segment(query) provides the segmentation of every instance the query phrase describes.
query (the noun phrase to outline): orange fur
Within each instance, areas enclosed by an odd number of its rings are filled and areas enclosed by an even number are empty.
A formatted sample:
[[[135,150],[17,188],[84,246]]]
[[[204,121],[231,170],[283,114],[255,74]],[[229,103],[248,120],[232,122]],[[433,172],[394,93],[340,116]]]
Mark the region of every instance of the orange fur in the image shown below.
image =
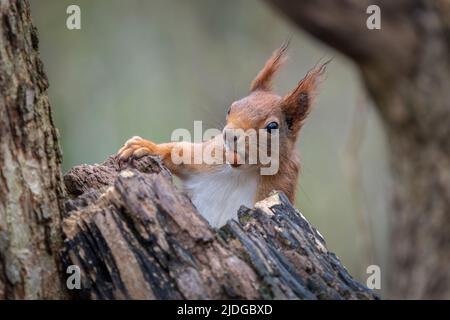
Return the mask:
[[[279,158],[279,172],[270,176],[259,175],[254,200],[258,201],[264,198],[273,190],[281,190],[287,195],[291,202],[295,202],[295,192],[300,169],[300,164],[296,151],[296,143],[299,131],[310,111],[317,87],[325,71],[327,63],[313,69],[301,80],[293,91],[284,97],[279,96],[271,91],[273,77],[286,59],[287,43],[275,51],[253,81],[251,85],[251,92],[248,96],[233,103],[230,108],[224,132],[229,129],[264,129],[271,121],[279,124],[280,143]],[[175,174],[186,179],[195,174],[203,174],[215,170],[216,165],[184,163],[176,165],[172,162],[171,154],[176,146],[182,152],[192,151],[197,148],[203,149],[212,144],[224,144],[223,137],[219,136],[203,143],[174,142],[172,143],[156,144],[138,137],[131,138],[119,152],[120,158],[125,160],[132,156],[140,157],[146,154],[159,155],[166,166]],[[225,153],[216,155],[218,159],[227,159],[238,170],[244,170],[251,166],[261,167],[260,164],[238,166],[236,160],[240,157],[236,154],[230,154]]]
[[[252,92],[257,90],[268,91],[272,90],[272,80],[275,74],[286,61],[286,51],[290,42],[286,41],[278,50],[276,50],[266,63],[262,70],[258,74],[252,82],[250,89]]]

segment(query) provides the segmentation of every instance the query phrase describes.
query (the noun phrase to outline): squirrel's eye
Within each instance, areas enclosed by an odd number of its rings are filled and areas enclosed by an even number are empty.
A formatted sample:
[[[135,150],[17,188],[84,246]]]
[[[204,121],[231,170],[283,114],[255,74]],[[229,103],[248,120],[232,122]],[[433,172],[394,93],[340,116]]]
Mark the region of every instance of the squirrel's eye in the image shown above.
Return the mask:
[[[275,130],[279,128],[279,126],[277,122],[271,122],[266,126],[266,130],[270,133],[271,133],[271,130]]]
[[[227,111],[227,115],[229,115],[231,110],[231,107],[229,107]]]

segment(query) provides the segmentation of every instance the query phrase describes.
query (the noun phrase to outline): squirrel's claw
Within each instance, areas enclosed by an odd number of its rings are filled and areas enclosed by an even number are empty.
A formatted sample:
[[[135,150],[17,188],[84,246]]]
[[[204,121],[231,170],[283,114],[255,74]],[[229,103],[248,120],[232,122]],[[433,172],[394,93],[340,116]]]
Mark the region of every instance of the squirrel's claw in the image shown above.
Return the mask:
[[[138,159],[146,155],[151,153],[150,150],[146,147],[141,147],[135,150],[134,149],[133,156]]]
[[[148,154],[152,154],[152,147],[155,144],[138,136],[134,136],[126,142],[122,148],[118,151],[119,163],[122,164],[127,161],[132,157],[137,159],[142,157]]]
[[[129,147],[125,147],[120,150],[122,151],[119,151],[119,157],[120,159],[125,161],[129,159],[134,152],[134,149]]]

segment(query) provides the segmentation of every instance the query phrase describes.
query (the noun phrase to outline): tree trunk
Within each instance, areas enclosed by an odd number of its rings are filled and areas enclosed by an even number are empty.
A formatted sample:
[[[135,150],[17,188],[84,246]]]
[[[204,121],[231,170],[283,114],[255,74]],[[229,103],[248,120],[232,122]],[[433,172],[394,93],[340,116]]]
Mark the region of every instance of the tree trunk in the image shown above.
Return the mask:
[[[81,291],[73,291],[83,298],[98,299],[336,299],[373,299],[377,296],[366,287],[353,280],[335,255],[327,250],[323,238],[290,203],[284,194],[276,193],[256,204],[254,210],[242,207],[239,212],[239,221],[230,221],[219,230],[212,229],[207,222],[197,211],[187,196],[172,185],[170,173],[161,164],[157,158],[147,156],[139,160],[133,160],[127,168],[120,170],[115,158],[111,157],[101,165],[83,165],[71,169],[64,178],[67,189],[72,199],[66,202],[66,216],[63,222],[63,230],[66,241],[65,264],[80,266]]]
[[[392,1],[388,0],[371,1],[355,0],[330,1],[324,0],[310,1],[268,0],[302,28],[350,57],[359,67],[365,84],[375,102],[385,128],[390,152],[390,161],[394,184],[392,217],[389,288],[390,296],[398,298],[450,298],[450,100],[450,2],[443,0]],[[377,4],[381,9],[381,30],[369,30],[366,26],[366,9],[371,4]]]
[[[48,84],[38,52],[38,37],[31,21],[28,1],[12,1],[4,0],[0,5],[0,163],[0,299],[36,299],[59,298],[63,296],[58,271],[59,260],[57,254],[62,245],[60,227],[61,220],[60,216],[63,192],[60,168],[61,154],[58,142],[57,132],[53,125],[47,91]]]

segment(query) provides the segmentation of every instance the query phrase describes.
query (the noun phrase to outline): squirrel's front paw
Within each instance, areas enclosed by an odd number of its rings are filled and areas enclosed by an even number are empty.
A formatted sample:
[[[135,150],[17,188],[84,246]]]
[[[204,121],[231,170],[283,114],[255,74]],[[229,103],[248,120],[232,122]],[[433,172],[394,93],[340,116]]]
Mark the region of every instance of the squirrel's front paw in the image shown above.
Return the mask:
[[[143,157],[145,155],[152,154],[156,154],[156,144],[150,141],[144,139],[138,136],[134,136],[126,142],[124,146],[118,151],[119,159],[122,161],[127,161],[130,157],[139,158]]]

